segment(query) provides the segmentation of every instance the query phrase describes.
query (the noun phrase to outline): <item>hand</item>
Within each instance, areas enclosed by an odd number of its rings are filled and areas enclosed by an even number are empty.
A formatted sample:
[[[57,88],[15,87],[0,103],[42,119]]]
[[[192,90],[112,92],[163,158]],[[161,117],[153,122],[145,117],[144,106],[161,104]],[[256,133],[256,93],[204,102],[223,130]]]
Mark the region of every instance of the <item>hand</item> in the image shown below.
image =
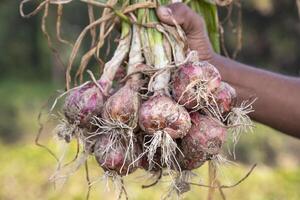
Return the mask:
[[[215,54],[212,47],[207,33],[204,19],[199,15],[189,8],[189,7],[182,3],[176,3],[166,6],[162,6],[157,9],[157,14],[161,22],[170,25],[174,25],[174,20],[180,25],[184,31],[187,37],[187,41],[190,49],[198,51],[198,53],[200,60],[208,61],[212,60]]]
[[[243,64],[214,53],[208,37],[204,20],[201,16],[198,15],[185,5],[181,3],[177,3],[166,6],[162,6],[157,9],[157,14],[161,22],[174,26],[172,18],[173,17],[186,33],[188,42],[190,49],[198,51],[200,59],[209,61],[212,64],[217,67],[221,74],[223,80],[235,87],[238,96],[241,101],[253,96],[253,95],[259,99],[252,105],[255,111],[249,115],[255,120],[270,126],[276,129],[284,132],[292,136],[300,138],[300,111],[299,106],[300,92],[300,79],[272,73]]]

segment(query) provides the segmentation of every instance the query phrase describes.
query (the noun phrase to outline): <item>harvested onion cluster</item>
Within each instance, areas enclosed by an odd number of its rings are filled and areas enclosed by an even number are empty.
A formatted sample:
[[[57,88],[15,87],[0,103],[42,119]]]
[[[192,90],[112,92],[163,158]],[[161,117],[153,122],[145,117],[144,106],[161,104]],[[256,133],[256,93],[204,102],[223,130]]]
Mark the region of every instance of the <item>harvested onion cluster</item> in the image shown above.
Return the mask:
[[[105,4],[97,1],[90,0],[82,2],[88,3],[90,23],[81,33],[73,47],[66,73],[66,82],[67,94],[62,111],[64,116],[56,130],[58,138],[68,143],[75,139],[80,142],[82,148],[81,155],[75,157],[75,161],[71,171],[64,175],[60,164],[52,178],[56,180],[71,174],[85,162],[89,156],[94,157],[101,168],[114,180],[121,180],[121,177],[129,175],[139,168],[147,171],[160,177],[163,171],[170,175],[173,179],[172,183],[179,193],[188,191],[188,172],[200,167],[207,161],[218,159],[223,145],[230,129],[236,141],[240,133],[251,125],[251,121],[247,115],[251,110],[251,106],[244,104],[242,108],[236,106],[236,93],[234,88],[222,81],[221,76],[217,68],[208,62],[199,60],[196,52],[189,49],[184,32],[178,25],[174,27],[158,22],[154,9],[157,5],[171,3],[167,0],[153,0],[149,1],[139,0],[124,1],[120,0],[108,0]],[[119,18],[121,26],[121,32],[118,45],[112,57],[104,66],[98,80],[90,73],[92,80],[71,89],[71,69],[84,37],[87,33],[91,31],[92,41],[91,49],[83,56],[75,77],[83,80],[83,72],[94,55],[100,61],[99,52],[105,40],[116,24],[115,18]],[[58,20],[61,20],[63,7],[73,0],[51,0],[45,1],[31,14],[25,15],[22,10],[23,6],[28,0],[23,0],[21,4],[21,14],[26,17],[36,14],[41,8],[45,7],[44,23],[48,14],[48,9],[51,4],[58,5]],[[102,17],[96,20],[92,10],[93,6],[104,6]],[[216,5],[204,2],[207,9],[212,8],[212,14],[216,12]],[[59,41],[67,42],[61,38],[59,28],[57,32]],[[95,37],[99,26],[99,38]],[[58,29],[62,21],[58,21],[57,25]],[[118,73],[125,70],[126,74]],[[192,0],[193,5],[198,3]],[[213,14],[212,18],[217,16]]]
[[[64,112],[67,120],[71,127],[77,126],[77,130],[81,133],[80,137],[85,147],[84,151],[95,158],[103,170],[114,176],[127,176],[139,168],[156,175],[164,171],[168,172],[170,176],[181,177],[183,173],[199,168],[207,161],[217,159],[228,133],[228,129],[236,129],[229,125],[233,123],[228,116],[236,116],[240,114],[234,112],[236,97],[235,89],[225,82],[221,81],[221,77],[217,69],[206,61],[188,61],[175,67],[172,71],[167,87],[160,90],[148,91],[143,88],[149,88],[150,79],[154,77],[142,74],[140,69],[138,73],[127,74],[126,82],[122,87],[115,89],[107,96],[102,92],[102,88],[91,82],[70,92],[65,101]],[[132,67],[136,69],[146,67],[142,60]],[[129,65],[127,71],[134,71]],[[67,143],[72,135],[65,139]],[[132,37],[131,46],[135,42]],[[187,188],[181,188],[182,192]],[[188,180],[181,180],[182,183]]]

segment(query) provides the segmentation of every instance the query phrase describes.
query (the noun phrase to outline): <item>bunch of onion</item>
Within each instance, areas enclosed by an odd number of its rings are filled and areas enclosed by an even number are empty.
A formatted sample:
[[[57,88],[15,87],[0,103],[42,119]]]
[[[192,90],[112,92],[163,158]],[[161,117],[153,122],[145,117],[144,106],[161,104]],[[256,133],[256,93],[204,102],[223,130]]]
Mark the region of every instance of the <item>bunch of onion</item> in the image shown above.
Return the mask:
[[[241,131],[249,127],[251,122],[247,114],[252,111],[251,104],[242,104],[238,108],[235,104],[236,94],[234,89],[228,84],[221,82],[221,77],[216,67],[207,62],[201,61],[188,49],[184,33],[178,25],[172,27],[158,22],[153,8],[159,4],[166,4],[174,1],[164,0],[156,0],[149,2],[142,0],[125,1],[121,0],[108,0],[106,4],[91,0],[81,0],[89,5],[89,15],[90,23],[79,36],[71,54],[66,76],[68,90],[70,85],[69,77],[70,69],[83,37],[90,30],[93,42],[90,50],[83,56],[79,70],[79,75],[83,72],[92,56],[99,53],[99,49],[103,44],[105,29],[109,33],[115,25],[115,18],[119,18],[121,25],[121,35],[118,46],[111,60],[105,64],[103,72],[98,81],[92,76],[92,81],[71,89],[67,91],[68,95],[63,108],[65,118],[59,126],[57,136],[68,143],[74,138],[78,138],[83,146],[82,154],[75,163],[75,170],[86,160],[87,156],[92,154],[107,174],[112,174],[112,178],[116,180],[122,180],[122,176],[128,175],[140,167],[154,174],[161,174],[165,167],[170,175],[175,171],[178,175],[172,183],[178,193],[189,190],[188,180],[190,179],[190,171],[200,167],[204,162],[217,159],[227,134],[227,130],[232,130],[235,139]],[[112,91],[113,80],[121,66],[127,66],[126,84],[117,79],[118,87]],[[102,17],[96,20],[90,9],[92,5],[105,7]],[[200,9],[202,13],[208,11],[215,25],[216,25],[216,6],[207,9]],[[73,1],[53,0],[49,1],[45,0],[43,6],[56,3],[61,6]],[[101,28],[98,41],[96,39],[96,28],[99,24]],[[212,40],[215,51],[219,48],[217,40]],[[190,0],[190,4],[198,6],[204,2],[198,4],[196,0]],[[141,95],[144,85],[148,86],[146,92]],[[216,36],[215,32],[210,35],[210,39]],[[215,26],[212,32],[216,31],[219,26]]]
[[[85,83],[73,89],[69,90],[68,95],[65,100],[65,103],[63,109],[65,115],[67,119],[70,124],[74,124],[80,128],[85,129],[92,132],[91,122],[94,116],[99,116],[102,112],[103,106],[105,99],[111,94],[109,94],[112,87],[114,76],[115,78],[116,73],[127,55],[129,48],[131,37],[131,33],[127,24],[123,24],[121,39],[115,52],[113,56],[110,61],[105,64],[103,73],[97,82],[94,78],[92,82]]]
[[[73,88],[66,92],[67,94],[63,108],[65,119],[62,119],[60,124],[57,125],[56,132],[59,139],[62,139],[68,143],[73,139],[76,139],[83,146],[82,151],[80,156],[76,155],[72,164],[66,169],[61,169],[61,163],[58,163],[57,169],[51,179],[55,181],[61,177],[67,177],[75,172],[86,160],[89,154],[93,153],[98,138],[95,132],[97,128],[94,124],[95,119],[102,114],[105,101],[110,95],[115,75],[126,57],[128,53],[131,39],[131,35],[130,26],[126,23],[122,23],[122,30],[121,39],[116,50],[115,51],[113,57],[105,64],[103,72],[99,80],[96,80],[92,74],[92,81],[84,83],[77,87]],[[59,162],[63,161],[64,153],[62,157],[61,157]]]
[[[126,140],[120,139],[116,142],[112,140],[111,139],[111,135],[104,134],[99,136],[98,135],[97,141],[94,148],[95,148],[94,153],[96,159],[98,163],[104,170],[105,171],[109,171],[115,174],[116,175],[122,176],[127,175],[135,171],[139,165],[138,161],[135,165],[131,164],[135,161],[134,159],[141,153],[141,149],[139,144],[135,141],[133,143],[133,147],[135,155],[132,157],[125,156],[128,148]]]
[[[212,103],[224,118],[224,122],[210,114],[212,113],[207,113],[202,110],[190,113],[192,125],[186,136],[177,141],[179,147],[182,154],[177,154],[180,167],[180,173],[177,175],[175,183],[170,190],[170,194],[175,191],[177,195],[179,195],[190,190],[190,186],[189,184],[193,175],[192,170],[199,168],[207,161],[213,161],[212,165],[216,167],[220,164],[222,164],[227,161],[221,154],[221,150],[227,138],[228,132],[232,131],[241,131],[242,126],[235,123],[236,127],[231,125],[233,118],[245,119],[251,106],[252,105],[237,107],[236,102],[236,94],[235,89],[225,82],[221,82],[220,86],[212,93],[214,100],[214,105]],[[248,127],[244,122],[244,127]],[[179,168],[174,170],[179,171]]]
[[[152,28],[148,28],[147,30],[142,29],[142,38],[147,38],[142,41],[143,49],[146,49],[145,56],[147,65],[153,66],[159,72],[153,77],[153,81],[150,81],[148,87],[148,92],[152,94],[147,100],[142,103],[139,113],[139,127],[146,133],[145,137],[150,138],[144,144],[144,152],[147,156],[150,170],[155,165],[154,158],[157,150],[160,149],[161,161],[161,165],[171,169],[171,165],[177,165],[176,155],[177,147],[175,140],[186,135],[191,125],[190,118],[186,110],[175,102],[170,95],[168,90],[170,78],[170,72],[167,68],[171,62],[164,48],[164,39],[163,34]],[[155,22],[157,21],[154,10],[149,10],[148,22]],[[143,16],[144,12],[141,9],[138,14]],[[151,56],[146,56],[150,52],[151,52]]]
[[[94,132],[94,136],[100,135],[105,135],[108,140],[106,149],[114,151],[114,146],[119,145],[120,143],[126,146],[126,149],[124,149],[124,160],[131,160],[134,167],[137,166],[137,158],[134,145],[137,141],[136,136],[136,132],[138,128],[138,114],[140,106],[140,96],[139,91],[144,82],[140,73],[138,73],[140,67],[143,62],[141,51],[141,45],[138,28],[137,26],[133,26],[132,31],[133,35],[132,35],[127,72],[127,76],[128,78],[124,86],[107,99],[104,105],[101,117],[96,120],[94,124],[99,128]],[[100,151],[96,145],[93,151]]]
[[[190,114],[192,125],[189,131],[186,136],[181,139],[177,141],[181,154],[177,154],[179,163],[180,169],[175,169],[175,171],[180,171],[177,175],[174,183],[171,187],[169,191],[168,195],[171,195],[175,192],[178,196],[190,190],[190,185],[189,183],[194,175],[192,171],[200,167],[207,161],[213,160],[214,161],[219,162],[221,150],[226,138],[227,132],[227,128],[219,121],[215,118],[203,115],[197,112],[194,112]]]

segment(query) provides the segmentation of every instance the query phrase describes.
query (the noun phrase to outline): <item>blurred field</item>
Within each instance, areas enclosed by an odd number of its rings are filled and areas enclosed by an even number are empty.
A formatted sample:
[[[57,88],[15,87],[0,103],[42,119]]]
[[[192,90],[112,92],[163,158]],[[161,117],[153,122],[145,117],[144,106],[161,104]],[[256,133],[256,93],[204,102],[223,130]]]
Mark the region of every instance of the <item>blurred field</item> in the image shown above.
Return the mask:
[[[0,100],[1,104],[1,134],[12,133],[14,138],[23,137],[14,142],[9,143],[11,134],[2,138],[0,149],[0,199],[10,200],[23,199],[84,199],[87,191],[87,184],[83,167],[70,178],[61,189],[55,189],[53,184],[48,181],[55,168],[55,160],[44,150],[34,145],[34,138],[38,129],[37,116],[39,109],[50,94],[54,94],[56,86],[45,84],[41,82],[24,82],[20,81],[8,82],[3,81],[0,85],[0,95],[7,97]],[[223,184],[234,183],[246,174],[252,164],[258,162],[258,166],[248,179],[235,188],[225,190],[227,199],[264,200],[300,199],[300,177],[299,156],[300,142],[261,125],[257,125],[254,133],[245,134],[241,139],[237,147],[237,165],[230,165],[221,167],[220,176]],[[130,199],[160,199],[168,190],[168,182],[156,186],[150,189],[141,190],[140,183],[148,183],[144,172],[139,171],[125,179]],[[115,199],[117,194],[112,191],[105,192],[105,181],[101,181],[93,186],[90,199]],[[192,187],[191,191],[183,199],[206,199],[207,188]],[[103,173],[96,164],[94,160],[89,159],[92,180],[98,179]],[[45,131],[46,135],[42,138],[43,142],[50,146],[53,150],[57,150],[57,145],[51,134],[51,129]],[[205,166],[197,171],[198,176],[194,178],[194,182],[201,181],[206,184],[207,178],[207,167]],[[74,148],[72,148],[69,157],[74,153]],[[215,199],[221,199],[218,192]]]
[[[0,193],[0,199],[8,200],[15,199],[85,199],[87,188],[83,169],[74,174],[64,186],[61,190],[55,190],[51,184],[47,180],[54,168],[54,163],[52,158],[42,150],[30,144],[25,145],[5,146],[0,147],[1,155],[0,161],[1,163],[0,180],[1,178]],[[259,163],[258,167],[250,177],[240,185],[235,188],[224,190],[228,200],[229,199],[262,200],[275,199],[281,200],[285,199],[294,200],[299,199],[300,193],[300,169],[271,168]],[[167,191],[167,184],[160,184],[150,189],[142,190],[139,186],[138,182],[146,183],[144,179],[140,177],[143,173],[139,171],[135,173],[125,180],[130,198],[131,199],[160,199],[161,195]],[[233,183],[244,175],[250,167],[242,165],[225,167],[221,171],[223,175],[223,183]],[[103,181],[94,185],[91,195],[91,199],[111,199],[116,198],[116,194],[112,192],[105,192],[105,185]],[[184,199],[206,199],[207,189],[193,187],[191,192],[186,195]],[[194,181],[206,180],[206,166],[199,170],[199,175]],[[93,174],[100,176],[102,172],[93,164]],[[216,199],[221,199],[218,194]],[[95,163],[91,159],[89,163]]]

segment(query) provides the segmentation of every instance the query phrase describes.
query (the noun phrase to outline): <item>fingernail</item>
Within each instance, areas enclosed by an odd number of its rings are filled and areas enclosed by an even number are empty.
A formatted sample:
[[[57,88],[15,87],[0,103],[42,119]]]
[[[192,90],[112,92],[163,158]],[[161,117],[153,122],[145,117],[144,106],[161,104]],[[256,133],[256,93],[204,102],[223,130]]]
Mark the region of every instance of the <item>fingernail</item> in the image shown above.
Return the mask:
[[[165,6],[162,6],[159,8],[162,16],[165,17],[170,17],[172,14],[172,10],[169,8]]]

